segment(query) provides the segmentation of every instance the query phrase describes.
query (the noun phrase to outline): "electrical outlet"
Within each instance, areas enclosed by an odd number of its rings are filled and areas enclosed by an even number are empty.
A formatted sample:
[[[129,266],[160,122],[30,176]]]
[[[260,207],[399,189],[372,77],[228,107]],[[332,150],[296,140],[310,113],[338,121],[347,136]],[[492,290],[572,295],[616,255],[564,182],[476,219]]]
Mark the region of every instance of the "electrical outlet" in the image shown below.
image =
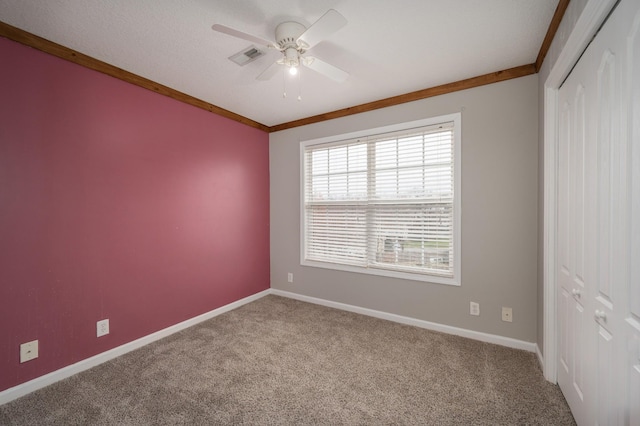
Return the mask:
[[[109,334],[109,319],[105,319],[97,322],[97,337],[100,337]]]
[[[481,315],[480,314],[480,308],[478,303],[474,302],[470,302],[470,315],[477,316]]]
[[[288,274],[287,278],[289,283],[293,283],[293,273],[288,273]]]
[[[502,307],[502,321],[508,322],[512,322],[513,319],[512,314],[512,308],[508,307]]]
[[[26,362],[36,358],[39,356],[38,351],[38,339],[30,342],[24,343],[20,345],[20,363]]]

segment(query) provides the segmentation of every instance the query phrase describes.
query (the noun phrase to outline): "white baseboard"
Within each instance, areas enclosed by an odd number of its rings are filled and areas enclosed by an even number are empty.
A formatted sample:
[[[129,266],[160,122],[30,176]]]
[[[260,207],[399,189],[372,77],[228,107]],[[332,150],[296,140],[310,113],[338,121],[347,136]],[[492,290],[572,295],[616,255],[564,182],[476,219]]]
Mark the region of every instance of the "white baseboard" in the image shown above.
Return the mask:
[[[0,405],[7,403],[34,391],[84,371],[134,350],[175,333],[256,300],[270,294],[271,288],[231,303],[146,336],[83,360],[16,386],[0,392]]]
[[[0,392],[0,405],[7,403],[42,388],[91,368],[149,344],[165,337],[249,303],[271,294],[338,309],[440,332],[456,335],[472,339],[536,353],[542,365],[543,359],[537,344],[501,336],[459,328],[361,307],[317,298],[275,289],[268,289],[221,307],[107,351]]]
[[[272,288],[270,292],[271,294],[329,307],[387,320],[431,330],[464,337],[480,341],[532,352],[536,352],[537,345],[533,343],[496,335],[464,329],[389,313],[361,307],[298,294]]]

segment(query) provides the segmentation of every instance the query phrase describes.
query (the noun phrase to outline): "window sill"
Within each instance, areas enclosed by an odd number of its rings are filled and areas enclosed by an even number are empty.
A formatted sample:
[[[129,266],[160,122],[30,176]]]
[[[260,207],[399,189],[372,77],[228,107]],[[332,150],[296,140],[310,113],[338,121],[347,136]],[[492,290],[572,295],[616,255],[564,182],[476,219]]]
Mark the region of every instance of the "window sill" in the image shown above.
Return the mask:
[[[434,275],[430,275],[373,268],[364,268],[356,266],[325,262],[305,260],[304,259],[300,261],[302,266],[307,266],[334,270],[358,273],[363,274],[381,276],[392,278],[401,279],[447,285],[456,286],[461,286],[460,281],[458,277],[451,278]]]

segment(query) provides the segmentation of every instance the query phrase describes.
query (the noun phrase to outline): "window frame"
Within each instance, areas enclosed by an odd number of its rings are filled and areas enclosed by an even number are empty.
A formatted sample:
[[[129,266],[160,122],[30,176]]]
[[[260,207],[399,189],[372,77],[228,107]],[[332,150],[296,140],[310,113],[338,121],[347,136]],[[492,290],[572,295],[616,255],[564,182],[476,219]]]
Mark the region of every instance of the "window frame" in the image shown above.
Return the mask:
[[[353,132],[303,141],[300,142],[300,248],[300,265],[306,266],[372,275],[457,286],[461,285],[461,181],[461,147],[461,112],[450,114]],[[338,143],[345,140],[368,137],[394,132],[403,131],[450,122],[453,122],[453,186],[454,190],[453,211],[453,254],[454,260],[453,277],[447,277],[431,274],[362,267],[343,264],[317,261],[305,259],[306,247],[306,225],[307,221],[305,205],[305,186],[306,182],[305,157],[305,151],[307,147],[321,144]]]

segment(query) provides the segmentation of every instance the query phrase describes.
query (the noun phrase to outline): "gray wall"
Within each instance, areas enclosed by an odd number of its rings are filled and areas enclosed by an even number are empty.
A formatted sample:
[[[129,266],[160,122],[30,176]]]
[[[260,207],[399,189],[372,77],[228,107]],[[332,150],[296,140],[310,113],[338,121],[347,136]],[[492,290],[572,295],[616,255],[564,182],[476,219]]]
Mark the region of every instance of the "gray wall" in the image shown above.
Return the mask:
[[[448,325],[532,342],[536,340],[537,309],[536,288],[537,284],[538,188],[538,75],[533,75],[517,79],[270,134],[271,278],[273,288]],[[458,287],[300,266],[299,202],[299,141],[350,132],[450,113],[462,111],[462,285]],[[501,306],[513,307],[513,323],[501,322]],[[469,315],[469,301],[480,302],[481,315],[477,317]],[[294,273],[294,283],[287,283],[287,272]]]
[[[537,317],[537,344],[541,352],[544,353],[543,341],[544,337],[543,317],[544,300],[543,247],[544,192],[544,85],[566,42],[588,0],[571,0],[539,72],[539,93],[538,97],[539,103],[539,141],[538,162],[539,166],[538,177],[538,245],[538,268],[537,301],[538,310]]]

